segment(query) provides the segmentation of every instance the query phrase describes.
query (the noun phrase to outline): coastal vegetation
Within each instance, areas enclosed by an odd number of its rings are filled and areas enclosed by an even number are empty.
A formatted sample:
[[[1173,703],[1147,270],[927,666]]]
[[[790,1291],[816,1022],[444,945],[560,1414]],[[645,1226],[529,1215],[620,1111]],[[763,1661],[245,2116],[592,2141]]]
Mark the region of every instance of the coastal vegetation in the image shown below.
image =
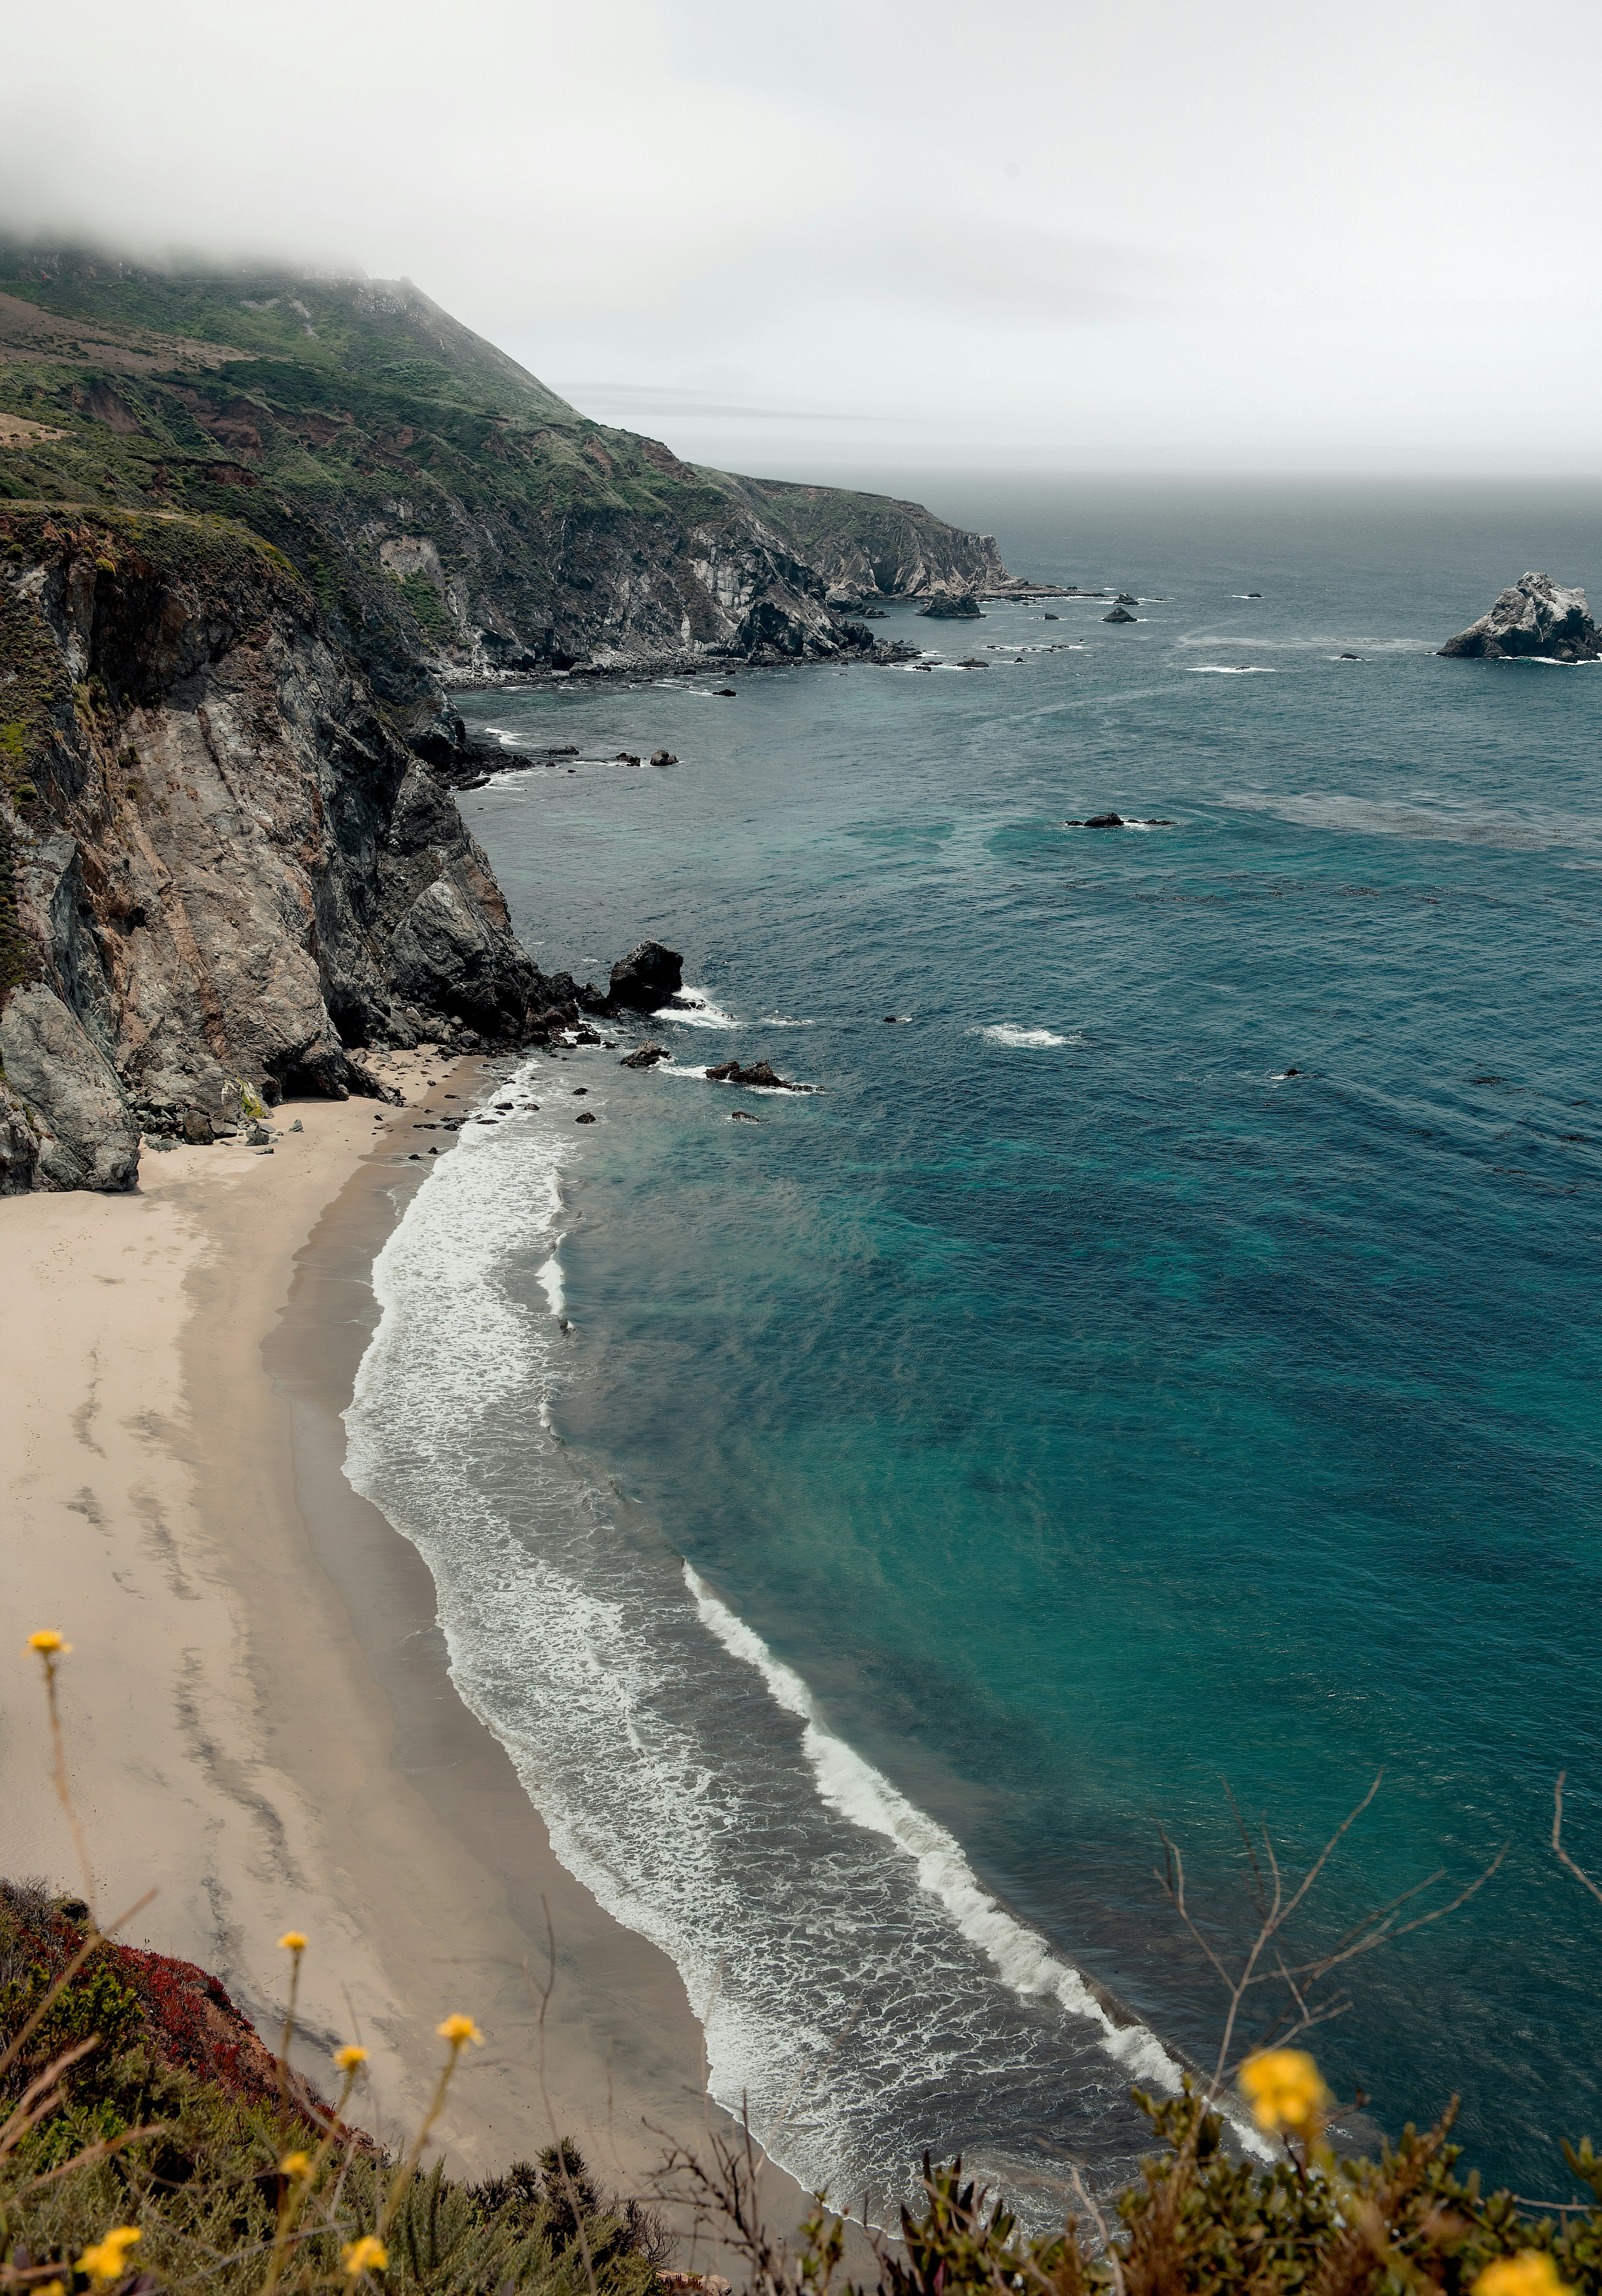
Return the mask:
[[[1330,2127],[1338,2108],[1310,2053],[1288,2044],[1338,2009],[1323,1980],[1401,1931],[1398,1906],[1384,1908],[1310,1964],[1287,1960],[1286,1930],[1329,1852],[1294,1887],[1282,1881],[1265,1837],[1257,1933],[1238,1968],[1214,1963],[1230,2001],[1217,2069],[1163,2100],[1135,2092],[1156,2140],[1137,2182],[1118,2193],[1095,2194],[1070,2165],[1075,2202],[1058,2230],[1033,2238],[960,2165],[924,2160],[922,2206],[901,2210],[898,2237],[864,2226],[873,2270],[860,2280],[846,2268],[847,2220],[821,2196],[793,2242],[776,2239],[763,2220],[760,2152],[748,2127],[666,2156],[649,2200],[602,2193],[576,2145],[564,2137],[477,2185],[451,2178],[423,2158],[461,2060],[485,2038],[464,2012],[439,2021],[444,2053],[429,2107],[405,2147],[386,2151],[347,2118],[368,2055],[356,2042],[333,2051],[341,2087],[331,2103],[290,2064],[299,1973],[310,1940],[292,1930],[278,1940],[290,1970],[282,2035],[271,2049],[203,1970],[122,1945],[96,1919],[91,1857],[69,1792],[56,1683],[70,1646],[53,1629],[29,1638],[44,1675],[58,1795],[83,1867],[85,1897],[51,1895],[41,1884],[0,1883],[0,2288],[155,2296],[155,2291],[407,2290],[439,2296],[689,2296],[728,2283],[666,2269],[675,2245],[660,2203],[713,2234],[762,2296],[1598,2296],[1602,2289],[1602,2161],[1589,2138],[1561,2146],[1569,2172],[1590,2203],[1541,2203],[1503,2190],[1485,2194],[1450,2139],[1455,2101],[1427,2131],[1410,2127],[1373,2158],[1336,2154]],[[1231,2038],[1255,1985],[1287,1993],[1281,2038],[1229,2063]],[[1167,1893],[1209,1955],[1185,1903],[1182,1860],[1165,1843]],[[1591,1895],[1602,1894],[1563,1848],[1560,1778],[1551,1846]],[[1260,2142],[1250,2158],[1238,2139],[1249,2119]]]
[[[441,674],[465,683],[621,658],[705,651],[778,658],[867,651],[870,634],[840,614],[871,597],[1004,582],[993,541],[951,528],[919,504],[848,490],[745,478],[683,463],[663,443],[589,419],[410,283],[221,268],[172,273],[83,250],[48,254],[0,244],[0,498],[108,508],[163,507],[236,522],[279,547],[309,582],[333,636],[359,660],[388,704],[410,704]]]

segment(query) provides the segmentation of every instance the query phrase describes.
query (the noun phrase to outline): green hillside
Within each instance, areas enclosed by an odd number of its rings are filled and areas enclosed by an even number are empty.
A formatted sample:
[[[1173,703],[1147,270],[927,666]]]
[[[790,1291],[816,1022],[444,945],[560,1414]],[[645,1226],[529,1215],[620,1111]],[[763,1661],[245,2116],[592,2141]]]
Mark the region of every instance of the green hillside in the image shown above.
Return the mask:
[[[48,257],[0,245],[0,498],[175,508],[241,520],[282,550],[311,581],[326,615],[396,706],[411,706],[441,676],[458,681],[689,652],[799,655],[855,646],[837,610],[861,596],[1002,579],[994,545],[889,498],[744,479],[684,463],[662,443],[591,421],[409,283],[304,276],[286,271],[157,271],[79,251]]]

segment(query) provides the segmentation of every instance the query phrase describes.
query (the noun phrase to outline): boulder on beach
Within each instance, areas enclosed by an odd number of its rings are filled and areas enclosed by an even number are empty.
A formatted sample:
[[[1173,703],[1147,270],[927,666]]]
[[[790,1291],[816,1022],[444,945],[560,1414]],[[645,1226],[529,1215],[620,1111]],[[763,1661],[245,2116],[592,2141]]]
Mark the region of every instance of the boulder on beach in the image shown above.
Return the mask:
[[[642,943],[611,968],[608,1002],[613,1006],[650,1013],[662,1006],[681,988],[682,980],[682,955],[653,940]]]
[[[939,619],[982,619],[982,610],[976,597],[970,593],[939,593],[930,598],[928,602],[920,611],[923,617]]]
[[[1539,657],[1567,661],[1594,660],[1602,656],[1602,645],[1582,588],[1563,586],[1545,573],[1527,572],[1501,593],[1489,611],[1440,648],[1441,657],[1496,660]]]
[[[1121,604],[1117,604],[1102,619],[1105,623],[1122,624],[1133,623],[1138,618]]]

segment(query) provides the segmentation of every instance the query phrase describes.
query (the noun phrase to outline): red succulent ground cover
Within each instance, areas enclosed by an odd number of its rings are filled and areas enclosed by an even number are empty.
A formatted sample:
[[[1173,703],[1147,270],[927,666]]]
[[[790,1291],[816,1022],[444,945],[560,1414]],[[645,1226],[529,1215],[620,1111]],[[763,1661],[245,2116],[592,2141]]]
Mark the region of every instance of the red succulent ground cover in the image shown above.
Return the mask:
[[[151,1951],[115,1945],[105,1949],[119,1979],[137,1995],[144,2012],[148,2038],[166,2060],[215,2082],[243,2103],[272,2103],[281,2095],[278,2062],[217,1980],[197,1965]]]

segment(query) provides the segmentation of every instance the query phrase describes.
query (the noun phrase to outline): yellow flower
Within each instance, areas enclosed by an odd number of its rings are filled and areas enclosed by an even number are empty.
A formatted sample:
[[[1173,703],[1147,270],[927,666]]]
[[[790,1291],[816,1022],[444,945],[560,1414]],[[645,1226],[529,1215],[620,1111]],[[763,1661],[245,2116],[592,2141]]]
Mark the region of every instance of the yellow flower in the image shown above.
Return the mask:
[[[124,2272],[127,2251],[142,2239],[142,2232],[135,2227],[124,2226],[111,2230],[104,2235],[100,2243],[86,2249],[78,2260],[78,2269],[89,2275],[97,2286],[110,2283],[121,2277]]]
[[[28,1648],[45,1656],[70,1653],[72,1646],[65,1641],[59,1631],[53,1629],[40,1629],[29,1636]]]
[[[304,2151],[296,2151],[286,2155],[279,2163],[280,2174],[297,2180],[304,2179],[311,2170],[311,2157]]]
[[[1572,2292],[1559,2278],[1554,2259],[1549,2252],[1527,2250],[1514,2257],[1494,2259],[1479,2276],[1473,2286],[1473,2296],[1572,2296]]]
[[[359,2045],[350,2044],[341,2047],[334,2053],[334,2061],[340,2069],[347,2072],[353,2072],[369,2060],[369,2053],[366,2048]]]
[[[388,2257],[384,2244],[372,2235],[366,2235],[342,2249],[342,2259],[345,2272],[352,2280],[367,2270],[382,2271],[387,2267]]]
[[[1261,2053],[1246,2061],[1238,2079],[1258,2127],[1266,2131],[1289,2132],[1305,2138],[1314,2135],[1332,2099],[1310,2054],[1301,2051],[1284,2049]]]
[[[34,2296],[67,2296],[66,2284],[58,2278],[46,2283],[34,2292]]]
[[[446,2018],[437,2029],[439,2037],[445,2038],[455,2047],[470,2043],[482,2043],[484,2038],[470,2016],[458,2013]]]
[[[283,1933],[277,1941],[280,1948],[298,1955],[307,1948],[308,1940],[305,1933],[291,1930]]]

